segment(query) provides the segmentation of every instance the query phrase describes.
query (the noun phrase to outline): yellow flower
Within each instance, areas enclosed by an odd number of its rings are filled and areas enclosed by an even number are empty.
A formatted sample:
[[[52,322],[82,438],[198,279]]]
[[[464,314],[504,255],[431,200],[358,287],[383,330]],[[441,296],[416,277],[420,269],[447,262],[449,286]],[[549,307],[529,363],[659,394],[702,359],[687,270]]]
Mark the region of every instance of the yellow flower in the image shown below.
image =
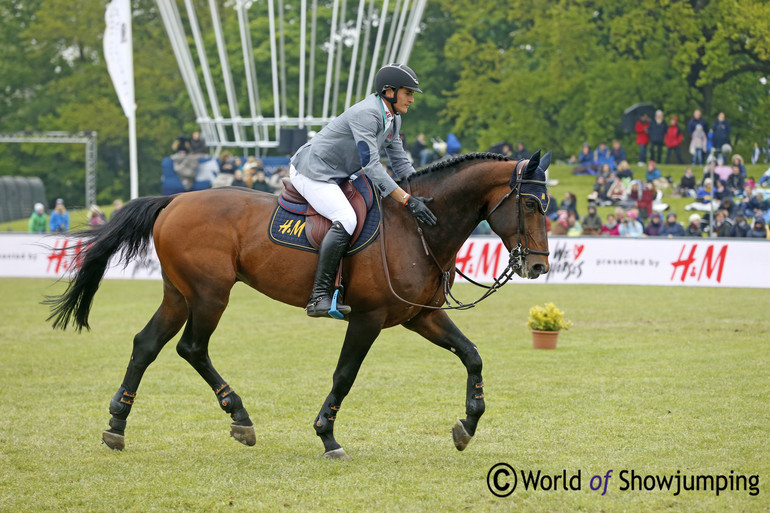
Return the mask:
[[[527,327],[532,330],[543,331],[559,331],[563,329],[567,329],[574,323],[564,319],[564,313],[560,310],[552,303],[547,303],[543,306],[537,305],[530,309]]]

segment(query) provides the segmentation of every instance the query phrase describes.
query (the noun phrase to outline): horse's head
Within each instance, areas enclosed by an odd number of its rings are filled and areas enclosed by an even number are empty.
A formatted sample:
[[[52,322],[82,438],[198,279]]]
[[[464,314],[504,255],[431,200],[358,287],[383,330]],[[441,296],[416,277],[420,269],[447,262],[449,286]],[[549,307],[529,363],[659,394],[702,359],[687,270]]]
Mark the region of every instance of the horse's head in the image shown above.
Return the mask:
[[[510,189],[489,211],[486,218],[492,230],[500,236],[510,253],[510,264],[516,273],[525,278],[533,279],[549,271],[548,257],[549,253],[545,217],[549,199],[545,172],[550,164],[551,156],[550,151],[541,158],[539,151],[529,159],[519,161],[514,167],[509,184]]]

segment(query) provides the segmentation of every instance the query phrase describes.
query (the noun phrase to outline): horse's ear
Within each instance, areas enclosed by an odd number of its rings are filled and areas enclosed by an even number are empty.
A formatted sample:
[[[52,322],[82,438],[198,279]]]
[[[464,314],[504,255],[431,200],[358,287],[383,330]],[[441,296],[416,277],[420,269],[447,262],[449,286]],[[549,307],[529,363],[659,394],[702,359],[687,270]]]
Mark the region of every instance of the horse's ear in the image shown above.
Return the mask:
[[[531,156],[528,164],[526,169],[524,173],[526,175],[532,175],[537,169],[540,163],[540,149],[535,154]]]
[[[539,169],[544,172],[548,169],[549,166],[551,161],[552,153],[553,152],[549,151],[540,159]]]

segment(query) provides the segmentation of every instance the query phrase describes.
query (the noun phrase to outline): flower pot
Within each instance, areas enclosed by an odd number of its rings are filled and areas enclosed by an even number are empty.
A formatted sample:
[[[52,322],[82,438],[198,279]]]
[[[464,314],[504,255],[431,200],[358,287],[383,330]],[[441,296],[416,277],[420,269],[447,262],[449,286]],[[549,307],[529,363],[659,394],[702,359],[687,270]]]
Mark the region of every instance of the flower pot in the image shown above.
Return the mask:
[[[546,331],[532,330],[533,344],[533,349],[555,349],[557,344],[558,331]]]

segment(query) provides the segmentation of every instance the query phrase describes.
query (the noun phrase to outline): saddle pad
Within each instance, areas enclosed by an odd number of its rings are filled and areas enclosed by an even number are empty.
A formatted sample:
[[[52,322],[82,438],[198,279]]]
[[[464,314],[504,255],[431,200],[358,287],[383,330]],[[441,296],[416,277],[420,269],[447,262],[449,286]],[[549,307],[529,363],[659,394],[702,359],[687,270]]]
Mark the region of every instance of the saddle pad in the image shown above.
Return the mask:
[[[312,247],[305,231],[307,217],[292,210],[288,210],[279,203],[272,215],[269,225],[269,239],[277,244],[317,253],[319,251]],[[372,206],[368,211],[367,216],[360,234],[351,247],[347,250],[346,255],[351,255],[359,252],[375,240],[379,233],[379,226],[381,215],[381,205],[379,196],[372,194],[373,201]]]

